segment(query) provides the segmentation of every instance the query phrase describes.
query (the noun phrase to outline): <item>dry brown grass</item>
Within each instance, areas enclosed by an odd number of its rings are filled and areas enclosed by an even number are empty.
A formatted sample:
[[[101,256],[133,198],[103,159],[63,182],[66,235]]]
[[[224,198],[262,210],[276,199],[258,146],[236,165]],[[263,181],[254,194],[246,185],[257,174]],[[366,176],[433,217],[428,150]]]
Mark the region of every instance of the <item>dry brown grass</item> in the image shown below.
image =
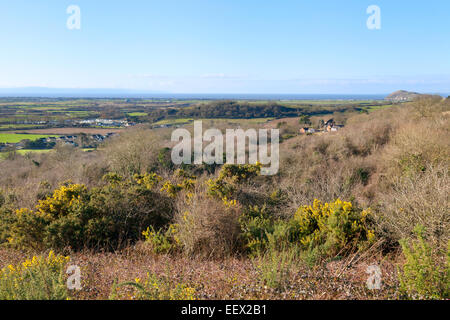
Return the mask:
[[[81,269],[82,285],[82,290],[78,292],[72,292],[74,299],[92,299],[101,300],[108,299],[114,282],[134,281],[135,278],[146,279],[147,272],[166,277],[174,283],[184,283],[196,289],[195,297],[202,300],[221,299],[281,299],[298,300],[317,299],[321,300],[332,299],[338,300],[349,299],[397,299],[396,290],[398,283],[395,266],[397,262],[390,258],[382,257],[377,254],[353,264],[349,264],[350,260],[336,261],[324,264],[312,269],[300,265],[292,271],[286,287],[281,291],[265,287],[259,282],[258,270],[250,259],[228,257],[218,260],[207,259],[196,257],[157,255],[148,254],[131,247],[123,251],[112,253],[98,253],[82,252],[70,254],[71,258],[70,264],[78,265]],[[366,271],[368,266],[373,264],[379,265],[382,271],[383,284],[381,290],[369,290],[366,286],[368,275]],[[33,255],[0,249],[0,268],[14,262],[19,262]]]

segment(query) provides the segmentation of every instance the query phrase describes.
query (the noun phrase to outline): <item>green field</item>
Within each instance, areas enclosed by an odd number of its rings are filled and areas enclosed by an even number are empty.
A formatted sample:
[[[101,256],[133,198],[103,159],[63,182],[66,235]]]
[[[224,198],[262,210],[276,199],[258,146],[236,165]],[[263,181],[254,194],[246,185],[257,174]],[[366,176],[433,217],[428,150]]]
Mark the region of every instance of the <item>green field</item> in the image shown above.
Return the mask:
[[[195,119],[189,118],[182,118],[178,119],[167,119],[163,120],[153,123],[155,125],[169,125],[184,124],[192,122]]]
[[[262,124],[275,119],[276,118],[269,117],[267,118],[256,118],[248,119],[220,118],[202,119],[198,119],[204,121],[209,121],[224,122],[232,124]]]
[[[21,149],[23,150],[16,150],[16,153],[23,155],[30,153],[47,153],[52,151],[52,149],[33,150],[25,149]]]
[[[25,134],[5,133],[0,133],[0,143],[17,143],[23,140],[27,139],[32,141],[35,140],[43,138],[52,137],[58,137],[58,135],[47,135],[29,134]]]
[[[382,109],[386,108],[391,107],[394,105],[392,104],[386,104],[384,105],[374,105],[365,107],[364,109],[370,112],[371,111]]]
[[[149,113],[141,112],[133,112],[131,113],[127,113],[128,116],[138,117],[143,116],[147,116],[148,114]]]
[[[262,118],[244,119],[222,118],[209,118],[207,119],[197,119],[195,120],[202,121],[213,121],[231,123],[235,124],[246,123],[260,124],[265,123],[274,119],[275,118]],[[183,118],[179,119],[167,119],[163,120],[153,123],[153,125],[181,125],[190,123],[194,121],[194,119],[190,118]]]

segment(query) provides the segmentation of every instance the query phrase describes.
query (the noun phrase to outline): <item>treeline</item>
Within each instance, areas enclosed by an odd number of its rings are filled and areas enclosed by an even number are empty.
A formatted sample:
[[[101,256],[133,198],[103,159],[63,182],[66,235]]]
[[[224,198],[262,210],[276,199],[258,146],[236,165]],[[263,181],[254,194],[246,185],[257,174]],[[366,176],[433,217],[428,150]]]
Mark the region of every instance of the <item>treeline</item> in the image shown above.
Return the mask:
[[[215,101],[194,106],[189,108],[171,109],[159,109],[150,113],[150,117],[154,119],[175,118],[243,118],[247,119],[260,118],[298,117],[302,113],[302,109],[291,108],[285,107],[273,102],[262,104],[251,104],[247,102],[227,101]]]
[[[183,118],[206,119],[214,119],[218,118],[233,119],[273,118],[278,118],[297,117],[303,115],[310,115],[308,116],[319,115],[332,114],[336,112],[360,112],[365,110],[358,105],[344,105],[340,106],[334,105],[303,105],[288,107],[281,105],[276,102],[258,103],[254,103],[238,101],[224,100],[220,101],[213,101],[188,107],[180,108],[160,108],[149,111],[149,120],[153,122],[165,119],[179,119]]]

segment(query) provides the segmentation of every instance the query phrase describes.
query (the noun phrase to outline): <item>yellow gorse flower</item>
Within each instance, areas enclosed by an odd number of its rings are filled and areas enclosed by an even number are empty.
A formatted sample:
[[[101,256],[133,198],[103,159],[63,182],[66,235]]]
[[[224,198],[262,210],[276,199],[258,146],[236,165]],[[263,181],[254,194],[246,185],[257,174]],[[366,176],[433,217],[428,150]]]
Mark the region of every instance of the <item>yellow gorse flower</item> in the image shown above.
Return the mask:
[[[10,265],[0,270],[0,299],[19,299],[40,298],[42,297],[51,298],[47,295],[54,294],[61,298],[65,298],[64,292],[65,288],[64,278],[60,276],[65,273],[65,268],[70,258],[62,255],[57,255],[51,250],[47,256],[34,256],[16,265]],[[50,287],[43,291],[42,285],[42,281],[49,283]]]

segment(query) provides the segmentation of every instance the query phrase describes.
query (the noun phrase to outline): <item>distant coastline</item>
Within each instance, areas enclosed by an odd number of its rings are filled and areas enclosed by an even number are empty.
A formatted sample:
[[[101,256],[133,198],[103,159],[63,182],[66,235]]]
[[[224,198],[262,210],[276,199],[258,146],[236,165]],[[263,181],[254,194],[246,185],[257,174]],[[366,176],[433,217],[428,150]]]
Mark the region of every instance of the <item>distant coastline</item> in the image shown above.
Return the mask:
[[[136,90],[118,89],[85,89],[43,88],[0,88],[0,97],[3,98],[105,98],[120,99],[118,98],[141,99],[169,99],[192,100],[383,100],[391,93],[367,94],[309,94],[259,93],[179,93],[157,92],[140,92]],[[446,98],[450,93],[431,93],[441,95]]]
[[[71,92],[73,91],[41,92],[32,92],[14,90],[10,91],[4,89],[0,89],[0,97],[5,98],[121,98],[144,99],[155,99],[208,100],[383,100],[389,93],[383,94],[244,94],[240,93],[236,94],[229,93],[223,94],[219,93],[215,94],[207,93],[208,94],[194,93],[148,93],[128,92],[120,91],[116,92],[108,90],[103,92],[99,91]]]

